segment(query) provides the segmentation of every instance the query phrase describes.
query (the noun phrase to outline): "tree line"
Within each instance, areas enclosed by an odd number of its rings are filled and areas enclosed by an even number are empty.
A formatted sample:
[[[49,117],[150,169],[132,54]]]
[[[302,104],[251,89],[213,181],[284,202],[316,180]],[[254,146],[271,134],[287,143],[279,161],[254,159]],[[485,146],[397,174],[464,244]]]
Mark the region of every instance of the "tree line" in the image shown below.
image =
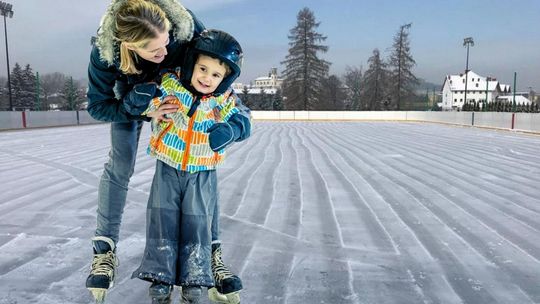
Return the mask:
[[[297,13],[297,24],[288,32],[289,48],[288,53],[282,63],[285,67],[282,74],[283,82],[282,90],[272,94],[266,94],[263,89],[260,94],[249,95],[246,88],[239,94],[246,105],[255,110],[411,110],[428,110],[428,104],[425,99],[416,95],[415,90],[419,82],[412,70],[416,63],[411,53],[409,34],[412,24],[401,25],[394,37],[388,58],[383,58],[379,49],[375,48],[367,61],[368,67],[364,72],[361,67],[348,67],[342,76],[328,74],[331,62],[320,58],[320,54],[326,53],[329,47],[323,43],[328,38],[316,30],[321,23],[316,21],[313,11],[306,7]],[[11,79],[13,110],[77,110],[85,100],[84,86],[73,78],[60,73],[41,75],[34,73],[28,64],[23,70],[17,63],[13,69]],[[0,107],[4,110],[10,109],[6,84],[0,91]]]
[[[11,91],[11,103],[10,105],[9,88],[7,78],[0,78],[0,111],[7,111],[11,110],[20,111],[31,110],[36,111],[59,110],[78,110],[86,100],[85,93],[85,86],[81,81],[75,80],[70,76],[57,72],[42,75],[34,71],[28,63],[23,69],[17,62],[10,73]]]
[[[316,21],[314,14],[307,6],[298,12],[296,26],[291,29],[288,36],[289,42],[288,54],[281,63],[286,67],[282,73],[283,81],[282,90],[270,96],[263,94],[256,96],[250,96],[245,89],[241,96],[252,109],[273,110],[383,110],[428,109],[428,104],[425,99],[416,95],[415,90],[420,81],[414,74],[412,70],[416,63],[411,53],[409,34],[411,23],[400,26],[394,37],[389,57],[383,58],[379,49],[375,48],[367,61],[368,67],[364,72],[361,67],[348,67],[342,77],[329,74],[330,62],[321,59],[319,55],[327,52],[329,47],[323,44],[327,37],[316,31],[321,23]]]
[[[497,101],[485,103],[485,100],[477,101],[465,102],[461,110],[462,111],[472,111],[479,112],[483,111],[492,112],[507,112],[530,113],[539,113],[540,109],[538,103],[534,103],[526,104],[520,102],[504,101],[497,100]]]

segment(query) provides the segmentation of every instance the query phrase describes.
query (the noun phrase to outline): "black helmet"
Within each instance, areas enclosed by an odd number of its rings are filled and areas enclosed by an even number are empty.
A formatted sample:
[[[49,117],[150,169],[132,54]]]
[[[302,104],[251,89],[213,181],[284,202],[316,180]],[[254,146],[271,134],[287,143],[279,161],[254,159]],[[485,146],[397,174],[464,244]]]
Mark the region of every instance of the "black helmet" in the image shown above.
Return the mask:
[[[225,32],[218,30],[210,29],[202,32],[199,37],[194,38],[187,51],[181,73],[182,83],[186,86],[191,87],[190,83],[193,72],[194,65],[199,54],[207,55],[220,60],[229,66],[232,71],[222,81],[213,94],[222,94],[229,88],[236,78],[240,75],[243,56],[242,48],[235,38]]]

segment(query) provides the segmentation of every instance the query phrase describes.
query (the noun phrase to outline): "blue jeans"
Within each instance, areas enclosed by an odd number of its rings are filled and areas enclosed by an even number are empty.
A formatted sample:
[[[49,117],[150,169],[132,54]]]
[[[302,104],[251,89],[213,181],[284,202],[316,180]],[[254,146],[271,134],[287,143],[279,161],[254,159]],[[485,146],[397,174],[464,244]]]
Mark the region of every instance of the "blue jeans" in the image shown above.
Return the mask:
[[[96,236],[103,236],[111,238],[116,244],[119,239],[119,233],[123,212],[125,206],[129,181],[134,171],[136,157],[141,130],[143,123],[142,121],[134,121],[126,123],[111,122],[111,148],[108,161],[105,165],[103,173],[100,180],[98,191],[97,226],[95,233]],[[219,242],[219,204],[216,202],[211,225],[212,242]]]

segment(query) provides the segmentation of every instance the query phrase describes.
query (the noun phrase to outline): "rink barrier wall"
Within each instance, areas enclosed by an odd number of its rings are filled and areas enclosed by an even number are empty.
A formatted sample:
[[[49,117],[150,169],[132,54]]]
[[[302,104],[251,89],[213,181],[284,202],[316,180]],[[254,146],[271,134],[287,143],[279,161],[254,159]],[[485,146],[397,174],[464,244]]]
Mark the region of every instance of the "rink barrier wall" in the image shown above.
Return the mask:
[[[0,111],[0,130],[31,128],[63,126],[81,125],[103,123],[92,118],[87,111],[22,111],[24,112],[16,111],[11,112],[3,111],[5,112]]]
[[[411,111],[252,111],[252,119],[257,120],[296,121],[388,121],[409,121],[428,122],[467,126],[512,130],[535,133],[540,133],[540,113],[518,113],[496,112],[453,112]]]
[[[252,111],[252,119],[257,120],[290,121],[411,121],[428,122],[501,129],[514,130],[527,132],[540,133],[540,113],[517,113],[495,112],[436,112],[406,111]],[[23,112],[0,112],[0,130],[46,127],[80,125],[103,123],[94,119],[85,111],[27,111]]]

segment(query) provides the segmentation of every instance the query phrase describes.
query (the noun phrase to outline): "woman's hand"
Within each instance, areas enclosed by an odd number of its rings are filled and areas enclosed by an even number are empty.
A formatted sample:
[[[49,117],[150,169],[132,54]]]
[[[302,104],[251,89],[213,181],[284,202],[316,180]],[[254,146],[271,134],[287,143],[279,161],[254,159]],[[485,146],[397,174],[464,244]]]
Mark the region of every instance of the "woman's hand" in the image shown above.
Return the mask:
[[[167,96],[164,98],[164,102],[156,111],[147,113],[146,115],[151,118],[156,120],[157,123],[164,122],[172,122],[171,118],[166,117],[167,114],[171,114],[177,112],[179,108],[179,104],[174,104],[168,103],[172,100],[174,100],[177,98],[174,96]]]
[[[151,100],[155,97],[161,96],[161,91],[159,91],[157,84],[152,82],[147,83],[143,83],[135,85],[131,91],[124,97],[123,101],[124,107],[129,114],[134,115],[141,115],[145,110],[148,106]]]

